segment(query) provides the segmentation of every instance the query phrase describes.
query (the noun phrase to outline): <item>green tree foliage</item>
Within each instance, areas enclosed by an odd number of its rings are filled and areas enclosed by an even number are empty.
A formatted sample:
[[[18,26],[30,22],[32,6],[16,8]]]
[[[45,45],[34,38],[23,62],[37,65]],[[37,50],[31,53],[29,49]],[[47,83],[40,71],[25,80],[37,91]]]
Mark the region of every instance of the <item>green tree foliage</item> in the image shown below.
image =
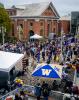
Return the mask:
[[[4,26],[2,27],[6,28],[6,32],[9,32],[11,29],[11,21],[9,16],[6,10],[4,9],[6,8],[0,7],[0,27]]]
[[[3,5],[3,4],[0,3],[0,31],[1,29],[0,34],[0,44],[2,41],[2,27],[4,27],[4,30],[3,30],[5,34],[5,41],[8,41],[6,40],[8,36],[9,31],[10,33],[11,27],[11,20],[6,10]],[[6,32],[5,30],[6,28]]]
[[[4,8],[4,6],[1,2],[0,4],[0,7],[3,8]]]

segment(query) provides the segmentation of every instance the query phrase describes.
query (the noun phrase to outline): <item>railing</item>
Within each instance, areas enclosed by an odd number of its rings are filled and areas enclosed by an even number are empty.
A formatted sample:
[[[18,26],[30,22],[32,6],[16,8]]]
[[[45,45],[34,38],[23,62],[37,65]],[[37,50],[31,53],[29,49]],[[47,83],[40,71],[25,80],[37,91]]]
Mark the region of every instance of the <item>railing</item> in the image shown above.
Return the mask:
[[[18,88],[12,91],[1,97],[0,96],[0,100],[5,100],[5,98],[11,95],[15,95],[15,94],[20,92],[21,90],[26,91],[28,91],[28,93],[33,93],[34,89],[34,86],[27,85],[25,86],[24,86],[20,88]]]
[[[8,93],[0,98],[0,100],[5,100],[6,98],[7,97],[11,95],[16,95],[14,94],[18,93],[22,90],[27,92],[27,93],[35,95],[34,94],[34,86],[33,86],[28,85],[24,86],[20,88],[18,88]],[[72,97],[71,96],[70,94],[66,94],[58,91],[55,91],[51,90],[50,97],[55,100],[67,100],[64,98],[68,97]]]
[[[55,100],[63,100],[64,93],[62,93],[58,91],[54,91],[52,90],[50,94],[51,97]]]

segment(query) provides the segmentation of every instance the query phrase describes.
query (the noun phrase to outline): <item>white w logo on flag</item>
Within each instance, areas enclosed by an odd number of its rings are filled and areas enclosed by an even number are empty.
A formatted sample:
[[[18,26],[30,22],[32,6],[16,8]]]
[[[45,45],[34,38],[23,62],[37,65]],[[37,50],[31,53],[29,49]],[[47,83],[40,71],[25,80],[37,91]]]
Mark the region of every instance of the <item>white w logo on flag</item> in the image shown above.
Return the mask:
[[[50,69],[42,69],[42,75],[44,75],[48,76],[52,70]]]

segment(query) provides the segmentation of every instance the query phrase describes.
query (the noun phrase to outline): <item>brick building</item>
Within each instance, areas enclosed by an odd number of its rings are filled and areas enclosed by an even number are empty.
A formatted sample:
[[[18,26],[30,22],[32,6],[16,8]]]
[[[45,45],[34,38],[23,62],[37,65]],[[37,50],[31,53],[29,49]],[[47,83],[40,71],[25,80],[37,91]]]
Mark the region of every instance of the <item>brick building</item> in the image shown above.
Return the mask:
[[[51,3],[53,2],[47,2],[45,3],[40,3],[28,4],[16,6],[12,6],[12,8],[8,9],[7,10],[11,18],[12,22],[12,29],[10,33],[11,36],[13,36],[17,37],[22,40],[23,39],[25,39],[30,38],[28,37],[36,33],[37,34],[41,35],[45,37],[47,37],[49,33],[55,32],[53,33],[59,33],[61,29],[61,22],[63,22],[59,20],[60,17],[53,4]],[[68,31],[67,27],[65,30],[66,31]],[[68,23],[63,23],[63,25],[66,24]]]
[[[59,32],[61,32],[61,28],[63,28],[63,32],[66,34],[69,34],[70,32],[70,26],[71,16],[69,15],[65,15],[67,16],[62,16],[59,20]]]
[[[47,37],[49,33],[54,32],[54,33],[58,33],[58,25],[59,15],[56,10],[51,1],[49,4],[47,1],[46,3],[42,3],[28,4],[17,6],[15,7],[14,5],[12,8],[8,9],[7,10],[11,18],[12,22],[12,29],[10,33],[11,36],[13,36],[26,39],[27,38],[32,35],[36,33],[45,37]]]

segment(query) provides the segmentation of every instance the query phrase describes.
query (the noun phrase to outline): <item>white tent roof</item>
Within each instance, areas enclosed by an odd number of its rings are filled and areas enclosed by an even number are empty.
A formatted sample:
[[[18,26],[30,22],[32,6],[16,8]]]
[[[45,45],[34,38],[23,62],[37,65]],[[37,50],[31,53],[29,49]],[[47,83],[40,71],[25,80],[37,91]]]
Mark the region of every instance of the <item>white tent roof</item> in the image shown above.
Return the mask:
[[[29,38],[31,39],[42,39],[43,37],[37,34],[34,34],[34,35]]]
[[[12,67],[19,61],[23,58],[24,55],[23,54],[13,53],[8,52],[0,51],[0,70],[3,71],[9,72]]]

